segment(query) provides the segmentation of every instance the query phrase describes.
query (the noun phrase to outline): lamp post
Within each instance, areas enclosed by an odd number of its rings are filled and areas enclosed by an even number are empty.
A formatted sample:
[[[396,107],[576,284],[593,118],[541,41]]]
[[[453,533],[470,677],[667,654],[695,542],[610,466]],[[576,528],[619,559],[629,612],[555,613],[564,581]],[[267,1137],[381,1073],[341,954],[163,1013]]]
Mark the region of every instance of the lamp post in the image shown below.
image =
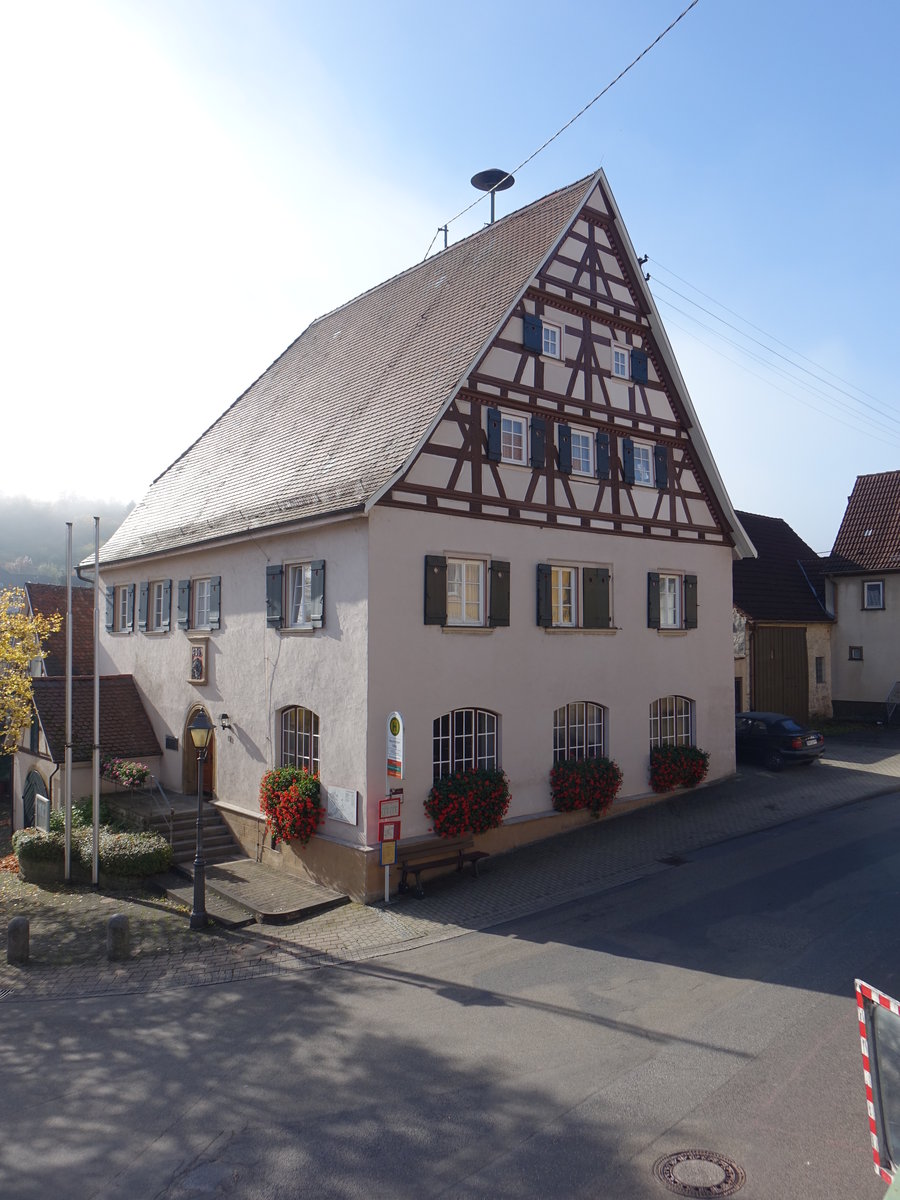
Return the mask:
[[[203,857],[202,834],[203,764],[206,758],[213,728],[205,711],[201,709],[197,714],[189,727],[190,736],[197,753],[198,793],[198,807],[196,845],[194,868],[193,904],[190,916],[190,929],[204,929],[208,922],[205,904],[205,861]]]

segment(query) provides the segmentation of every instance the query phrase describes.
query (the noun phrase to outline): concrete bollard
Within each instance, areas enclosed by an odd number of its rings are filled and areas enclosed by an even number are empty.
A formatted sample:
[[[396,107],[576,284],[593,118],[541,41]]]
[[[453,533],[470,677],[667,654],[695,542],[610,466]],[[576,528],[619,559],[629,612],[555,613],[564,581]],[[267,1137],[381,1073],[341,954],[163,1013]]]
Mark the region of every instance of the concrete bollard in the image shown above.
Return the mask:
[[[127,916],[122,914],[116,914],[109,919],[107,927],[107,958],[112,961],[127,959],[130,954],[130,940],[129,921]]]
[[[7,952],[7,963],[12,964],[23,964],[28,962],[29,956],[30,930],[29,919],[19,916],[11,919],[8,923]]]

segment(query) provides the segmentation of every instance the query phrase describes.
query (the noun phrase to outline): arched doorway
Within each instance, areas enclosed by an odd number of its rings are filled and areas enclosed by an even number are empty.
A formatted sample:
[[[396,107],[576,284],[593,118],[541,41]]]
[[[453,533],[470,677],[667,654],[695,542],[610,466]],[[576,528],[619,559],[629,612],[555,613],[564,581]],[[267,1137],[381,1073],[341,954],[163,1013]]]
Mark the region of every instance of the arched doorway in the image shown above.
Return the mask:
[[[198,758],[190,733],[190,726],[198,714],[206,711],[203,705],[196,705],[189,712],[184,726],[182,742],[183,748],[183,790],[185,795],[196,796],[198,791]],[[203,797],[210,799],[214,798],[215,782],[215,732],[210,737],[206,758],[203,764]]]
[[[35,822],[35,795],[47,795],[47,790],[43,778],[37,771],[31,770],[27,774],[23,788],[22,798],[23,804],[23,827],[33,826]]]

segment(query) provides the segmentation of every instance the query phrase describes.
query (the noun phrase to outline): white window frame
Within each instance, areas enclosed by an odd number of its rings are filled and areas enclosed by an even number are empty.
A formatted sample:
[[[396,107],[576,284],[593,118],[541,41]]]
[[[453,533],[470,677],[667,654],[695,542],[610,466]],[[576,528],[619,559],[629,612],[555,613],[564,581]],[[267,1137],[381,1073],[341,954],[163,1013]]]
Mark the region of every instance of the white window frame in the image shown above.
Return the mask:
[[[115,615],[114,632],[129,632],[128,619],[128,604],[130,585],[118,585],[115,590]]]
[[[653,449],[648,443],[633,442],[634,464],[634,481],[636,485],[653,487],[654,483],[654,458]]]
[[[561,337],[562,335],[560,326],[542,321],[542,352],[543,356],[555,359],[561,359]]]
[[[448,626],[459,626],[478,627],[485,625],[485,590],[486,568],[485,560],[447,556],[446,594],[446,622]]]
[[[867,580],[863,582],[863,606],[865,610],[879,610],[884,609],[884,582],[880,580]],[[870,589],[878,589],[873,591],[873,595],[877,596],[877,603],[870,603]]]
[[[575,701],[554,710],[554,740],[553,763],[574,759],[580,760],[606,756],[606,730],[607,724],[605,707],[594,702]]]
[[[595,446],[594,435],[591,431],[572,427],[570,431],[570,446],[572,474],[591,477],[595,476]],[[577,457],[577,466],[576,463],[576,441],[582,448]]]
[[[191,587],[193,615],[192,628],[197,629],[210,629],[211,577],[202,577],[192,581]]]
[[[155,632],[161,632],[164,628],[164,598],[165,586],[164,581],[151,581],[149,587],[149,597],[147,618],[148,630]]]
[[[528,441],[528,421],[524,415],[516,413],[509,413],[501,410],[500,419],[501,462],[519,465],[527,465],[528,459],[527,451]]]
[[[451,710],[433,721],[433,779],[436,781],[454,772],[479,768],[492,770],[500,768],[500,716],[490,711],[473,708]]]
[[[630,379],[630,362],[629,347],[618,345],[614,343],[611,348],[612,362],[612,374],[614,378]]]
[[[286,628],[312,628],[309,606],[312,578],[312,561],[285,564],[285,587],[284,610],[286,617],[284,624]],[[299,596],[296,594],[299,583]]]
[[[682,745],[693,746],[695,733],[694,724],[694,702],[689,698],[677,695],[656,698],[651,704],[649,712],[650,734],[650,748],[654,749],[666,746]]]
[[[579,596],[580,568],[567,564],[551,565],[551,626],[557,628],[577,628],[579,623]]]
[[[306,770],[311,774],[318,775],[320,770],[320,749],[319,716],[314,712],[301,706],[290,706],[281,710],[281,732],[280,765],[300,767]]]
[[[659,628],[664,629],[679,629],[683,627],[683,576],[669,573],[659,573]]]

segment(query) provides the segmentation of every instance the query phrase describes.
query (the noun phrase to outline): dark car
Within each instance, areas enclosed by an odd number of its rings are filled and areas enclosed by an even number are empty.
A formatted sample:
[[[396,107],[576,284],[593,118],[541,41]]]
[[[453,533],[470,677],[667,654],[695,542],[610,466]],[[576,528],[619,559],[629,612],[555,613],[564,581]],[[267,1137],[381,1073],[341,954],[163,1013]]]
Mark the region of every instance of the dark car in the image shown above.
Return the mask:
[[[770,770],[781,770],[787,763],[800,762],[809,765],[823,753],[825,746],[823,735],[806,727],[785,714],[758,712],[736,713],[736,752],[738,757],[754,759],[761,762]]]

